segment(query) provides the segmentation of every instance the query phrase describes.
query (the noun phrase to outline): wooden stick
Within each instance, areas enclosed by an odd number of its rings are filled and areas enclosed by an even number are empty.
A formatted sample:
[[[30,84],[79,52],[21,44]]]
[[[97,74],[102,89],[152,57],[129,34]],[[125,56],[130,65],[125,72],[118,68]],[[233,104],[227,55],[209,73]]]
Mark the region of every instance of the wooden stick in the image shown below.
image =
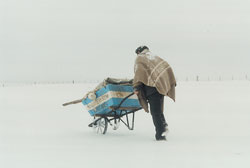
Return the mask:
[[[80,100],[75,100],[70,102],[64,103],[63,106],[65,106],[73,104],[81,103],[83,99],[78,99]]]

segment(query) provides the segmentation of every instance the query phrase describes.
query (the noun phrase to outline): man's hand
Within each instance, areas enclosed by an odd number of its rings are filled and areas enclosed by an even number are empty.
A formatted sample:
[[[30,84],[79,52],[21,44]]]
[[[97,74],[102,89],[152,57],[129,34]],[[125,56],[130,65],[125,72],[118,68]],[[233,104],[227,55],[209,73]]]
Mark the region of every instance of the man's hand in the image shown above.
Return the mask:
[[[133,87],[134,94],[136,94],[138,96],[139,93],[142,89],[143,84],[140,82],[138,83],[136,83],[138,84]]]
[[[136,90],[135,89],[134,94],[138,95],[139,93],[140,92]]]

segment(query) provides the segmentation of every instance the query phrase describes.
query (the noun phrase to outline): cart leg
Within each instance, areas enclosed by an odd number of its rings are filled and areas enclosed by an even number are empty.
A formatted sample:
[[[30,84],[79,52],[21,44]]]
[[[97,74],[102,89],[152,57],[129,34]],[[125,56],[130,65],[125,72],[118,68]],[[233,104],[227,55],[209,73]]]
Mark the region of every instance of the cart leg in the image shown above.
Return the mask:
[[[133,111],[132,122],[132,126],[130,126],[129,118],[128,115],[127,111],[125,115],[126,117],[126,122],[124,121],[120,118],[121,121],[127,126],[129,130],[133,130],[134,128],[134,121],[135,115]]]
[[[127,124],[129,130],[133,130],[134,128],[134,120],[135,114],[133,112],[132,121],[132,126],[130,127],[128,116],[128,114],[126,114]]]

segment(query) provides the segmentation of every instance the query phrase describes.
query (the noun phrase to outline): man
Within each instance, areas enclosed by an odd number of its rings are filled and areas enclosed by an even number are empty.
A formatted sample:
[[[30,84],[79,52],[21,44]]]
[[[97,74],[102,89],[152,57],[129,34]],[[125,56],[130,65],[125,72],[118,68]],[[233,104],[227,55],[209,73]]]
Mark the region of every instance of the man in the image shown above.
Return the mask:
[[[166,121],[163,112],[164,100],[164,96],[168,96],[175,101],[175,91],[176,81],[172,69],[166,61],[159,57],[152,54],[147,46],[139,46],[136,50],[137,57],[135,61],[135,65],[134,70],[135,73],[133,82],[134,92],[138,97],[140,103],[145,111],[149,113],[148,106],[148,102],[150,106],[150,110],[155,128],[156,132],[155,136],[156,140],[166,140],[165,134],[168,130]]]

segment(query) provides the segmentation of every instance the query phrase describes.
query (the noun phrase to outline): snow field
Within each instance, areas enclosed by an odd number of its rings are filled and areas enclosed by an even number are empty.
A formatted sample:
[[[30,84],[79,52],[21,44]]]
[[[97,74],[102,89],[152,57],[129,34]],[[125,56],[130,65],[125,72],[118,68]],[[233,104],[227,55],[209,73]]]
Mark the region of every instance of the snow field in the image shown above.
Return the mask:
[[[168,142],[158,142],[154,140],[154,130],[151,115],[142,110],[135,113],[135,130],[129,131],[122,123],[118,130],[113,130],[109,127],[106,135],[98,135],[87,126],[93,119],[81,104],[62,107],[63,103],[83,97],[86,92],[94,88],[97,84],[67,84],[39,85],[0,87],[0,167],[7,168],[45,168],[84,167],[88,168],[103,167],[148,167],[193,168],[216,167],[221,168],[250,167],[250,81],[226,81],[214,82],[179,82],[177,86],[177,99],[176,103],[165,97],[165,116],[168,122],[170,131],[167,137]]]

